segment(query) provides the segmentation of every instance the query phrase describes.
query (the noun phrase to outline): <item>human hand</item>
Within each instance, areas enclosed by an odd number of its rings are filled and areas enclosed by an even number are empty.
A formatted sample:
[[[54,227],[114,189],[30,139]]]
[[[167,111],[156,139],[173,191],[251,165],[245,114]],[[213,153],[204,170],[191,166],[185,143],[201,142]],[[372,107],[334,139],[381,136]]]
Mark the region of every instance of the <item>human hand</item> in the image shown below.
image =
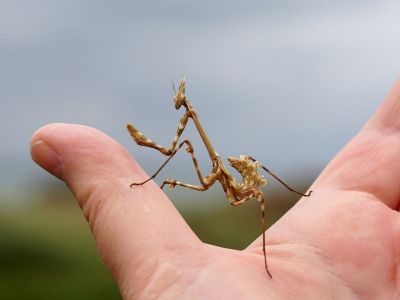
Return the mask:
[[[131,190],[129,184],[148,177],[120,144],[96,129],[77,125],[53,124],[42,127],[32,136],[31,147],[32,158],[45,169],[65,182],[74,194],[90,226],[102,259],[112,273],[125,299],[400,299],[399,265],[400,261],[400,217],[399,213],[400,187],[400,81],[390,93],[380,108],[359,133],[332,161],[312,186],[312,197],[301,199],[295,206],[267,231],[267,257],[272,279],[266,274],[263,261],[262,242],[261,237],[243,251],[220,248],[202,243],[191,230],[165,195],[153,181]]]

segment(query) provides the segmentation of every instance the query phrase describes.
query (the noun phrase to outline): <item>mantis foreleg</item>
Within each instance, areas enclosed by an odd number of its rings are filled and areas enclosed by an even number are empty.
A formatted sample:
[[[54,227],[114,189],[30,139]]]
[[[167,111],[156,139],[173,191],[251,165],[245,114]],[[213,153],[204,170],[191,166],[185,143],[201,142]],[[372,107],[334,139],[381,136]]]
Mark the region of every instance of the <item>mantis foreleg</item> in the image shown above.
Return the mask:
[[[130,134],[137,144],[143,146],[153,148],[159,151],[163,154],[169,156],[172,154],[175,149],[179,139],[181,135],[187,124],[188,120],[191,115],[191,111],[187,111],[183,116],[180,121],[176,134],[169,148],[165,148],[148,138],[131,124],[127,124],[127,128]]]
[[[196,158],[194,154],[193,146],[189,140],[183,140],[176,149],[174,149],[170,156],[168,158],[154,174],[146,180],[142,182],[138,183],[133,183],[132,182],[131,187],[135,185],[142,185],[151,180],[152,179],[154,179],[167,164],[175,155],[182,146],[186,144],[187,145],[186,150],[191,156],[199,179],[203,187],[214,183],[215,181],[214,176],[215,178],[215,174],[213,173],[205,178],[203,177]],[[203,189],[197,188],[197,186],[192,186],[194,187],[188,187],[190,188],[198,190],[205,190]],[[162,184],[162,188],[165,184],[169,184],[173,185],[174,184],[164,181],[165,182]],[[179,183],[174,185],[181,185],[183,186],[188,184]],[[173,180],[169,179],[168,180],[172,182],[172,181]]]

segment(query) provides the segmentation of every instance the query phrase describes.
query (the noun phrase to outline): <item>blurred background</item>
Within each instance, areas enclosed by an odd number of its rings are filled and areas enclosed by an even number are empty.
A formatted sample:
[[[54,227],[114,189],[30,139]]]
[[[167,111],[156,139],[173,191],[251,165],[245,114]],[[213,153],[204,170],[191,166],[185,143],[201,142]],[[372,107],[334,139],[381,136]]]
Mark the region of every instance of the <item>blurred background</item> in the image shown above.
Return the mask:
[[[250,154],[269,167],[297,189],[304,191],[328,162],[353,136],[378,106],[399,75],[400,31],[400,1],[251,1],[185,1],[181,0],[161,1],[0,0],[0,207],[0,299],[120,299],[117,289],[99,258],[85,221],[65,185],[35,165],[30,159],[29,140],[34,131],[46,123],[59,122],[85,124],[102,130],[127,147],[148,173],[154,172],[165,158],[152,149],[139,148],[130,138],[125,128],[126,122],[132,122],[149,137],[163,145],[170,145],[182,112],[173,110],[171,79],[177,83],[184,74],[187,79],[187,92],[214,146],[222,157]],[[220,186],[215,186],[208,192],[198,193],[177,188],[167,193],[193,229],[204,242],[242,250],[260,234],[259,206],[251,201],[237,208],[230,207]],[[298,199],[271,179],[266,189],[268,225],[272,224]],[[186,182],[197,182],[191,159],[183,150],[157,178],[173,177]],[[204,174],[211,170],[211,163],[193,125],[189,124],[183,136],[191,139]]]

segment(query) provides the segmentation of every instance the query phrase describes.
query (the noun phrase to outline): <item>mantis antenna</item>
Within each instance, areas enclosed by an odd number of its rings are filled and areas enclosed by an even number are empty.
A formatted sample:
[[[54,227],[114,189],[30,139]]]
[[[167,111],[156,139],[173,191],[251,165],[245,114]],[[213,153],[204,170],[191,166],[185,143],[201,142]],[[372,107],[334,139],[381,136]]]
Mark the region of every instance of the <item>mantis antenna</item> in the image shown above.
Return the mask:
[[[174,81],[171,79],[173,91],[174,93],[174,95],[176,95],[176,91]]]

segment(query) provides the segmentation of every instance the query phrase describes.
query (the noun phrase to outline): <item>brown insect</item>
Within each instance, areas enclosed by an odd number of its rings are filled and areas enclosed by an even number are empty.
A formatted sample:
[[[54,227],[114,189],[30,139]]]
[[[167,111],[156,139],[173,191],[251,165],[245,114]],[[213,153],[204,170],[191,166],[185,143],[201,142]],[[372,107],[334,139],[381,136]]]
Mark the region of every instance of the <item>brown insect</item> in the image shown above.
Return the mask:
[[[262,175],[258,174],[258,168],[260,167],[276,179],[287,188],[291,191],[305,197],[310,196],[311,191],[307,194],[303,194],[291,188],[268,169],[252,157],[246,155],[242,155],[238,158],[228,157],[229,164],[240,173],[243,179],[242,182],[237,182],[226,167],[218,154],[213,147],[204,130],[200,123],[198,116],[185,94],[185,79],[183,78],[180,82],[177,93],[174,88],[175,94],[173,98],[174,104],[177,110],[183,107],[186,111],[181,119],[175,136],[169,148],[165,148],[146,137],[131,124],[127,125],[128,131],[138,145],[156,149],[168,157],[168,158],[152,176],[143,182],[133,183],[129,186],[138,186],[142,185],[156,177],[182,146],[186,145],[186,150],[191,156],[201,185],[196,185],[184,183],[173,179],[165,179],[161,186],[161,190],[166,184],[173,188],[177,185],[199,191],[205,191],[217,181],[219,181],[223,188],[231,205],[237,206],[250,199],[255,199],[260,203],[264,261],[267,274],[272,278],[272,276],[268,269],[265,246],[265,227],[264,200],[263,194],[261,187],[266,185],[267,181]],[[185,138],[178,146],[179,139],[186,126],[189,119],[192,119],[206,147],[213,165],[212,171],[208,176],[203,177],[198,165],[191,142]]]

